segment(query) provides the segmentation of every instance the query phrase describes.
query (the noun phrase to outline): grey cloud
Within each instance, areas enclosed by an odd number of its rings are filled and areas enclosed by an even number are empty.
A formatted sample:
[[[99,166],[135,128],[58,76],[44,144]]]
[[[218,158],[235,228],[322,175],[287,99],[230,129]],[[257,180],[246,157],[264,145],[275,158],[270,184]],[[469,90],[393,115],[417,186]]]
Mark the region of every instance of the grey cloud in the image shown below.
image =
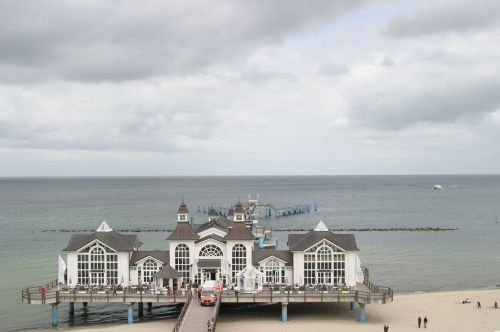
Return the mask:
[[[144,104],[137,100],[131,101],[129,96],[123,96],[123,100],[103,101],[96,103],[91,110],[80,104],[78,95],[66,90],[68,94],[65,100],[58,100],[62,107],[55,107],[49,98],[34,92],[27,102],[23,100],[23,92],[18,89],[9,89],[1,92],[10,94],[9,98],[1,99],[0,112],[0,147],[7,147],[29,149],[68,150],[100,150],[156,151],[168,153],[193,151],[197,148],[195,142],[210,139],[218,127],[218,123],[211,120],[213,116],[213,109],[199,109],[210,102],[201,92],[199,98],[194,99],[179,92],[175,100],[169,97],[169,92],[164,93],[166,101],[158,100]],[[106,88],[98,86],[85,93],[90,95],[95,91]],[[39,113],[38,107],[50,109]],[[162,94],[161,89],[155,93]],[[109,91],[110,94],[120,93]]]
[[[472,77],[443,77],[432,81],[424,79],[410,83],[397,81],[393,82],[386,82],[380,87],[362,87],[359,91],[348,96],[351,115],[357,122],[374,129],[400,130],[421,123],[452,123],[462,120],[474,121],[485,114],[496,111],[500,106],[500,95],[497,90],[500,85],[500,77],[495,75]]]
[[[280,44],[292,33],[325,22],[329,22],[357,8],[363,1],[333,1],[319,0],[307,2],[299,1],[172,1],[166,2],[153,0],[141,2],[141,7],[134,1],[71,2],[45,1],[26,2],[13,0],[0,2],[0,20],[2,24],[0,31],[0,66],[10,65],[33,70],[31,81],[41,76],[47,79],[60,78],[77,81],[122,81],[147,78],[157,75],[189,73],[211,65],[238,59],[259,46]]]
[[[260,83],[276,80],[295,81],[297,78],[292,75],[292,74],[275,71],[264,70],[252,69],[254,70],[249,70],[242,72],[240,76],[242,80]]]
[[[340,76],[346,74],[350,71],[350,67],[346,64],[332,63],[327,63],[322,65],[321,65],[318,71],[319,74],[327,76]]]
[[[444,33],[458,33],[472,31],[477,31],[500,23],[500,1],[494,0],[468,1],[470,0],[448,0],[444,1],[419,1],[418,4],[422,7],[411,13],[406,13],[398,14],[389,21],[387,25],[382,31],[382,33],[391,37],[399,38],[404,37],[412,37]]]

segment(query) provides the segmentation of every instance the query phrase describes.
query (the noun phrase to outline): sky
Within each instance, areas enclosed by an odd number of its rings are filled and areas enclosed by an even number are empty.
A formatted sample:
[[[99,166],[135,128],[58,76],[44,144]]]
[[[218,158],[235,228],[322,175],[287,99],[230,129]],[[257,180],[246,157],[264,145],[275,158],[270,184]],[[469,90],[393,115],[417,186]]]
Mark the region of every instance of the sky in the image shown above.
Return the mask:
[[[298,1],[294,0],[118,1],[41,1],[1,0],[0,5],[0,177],[35,176],[137,176],[431,174],[500,174],[500,0],[444,0]]]

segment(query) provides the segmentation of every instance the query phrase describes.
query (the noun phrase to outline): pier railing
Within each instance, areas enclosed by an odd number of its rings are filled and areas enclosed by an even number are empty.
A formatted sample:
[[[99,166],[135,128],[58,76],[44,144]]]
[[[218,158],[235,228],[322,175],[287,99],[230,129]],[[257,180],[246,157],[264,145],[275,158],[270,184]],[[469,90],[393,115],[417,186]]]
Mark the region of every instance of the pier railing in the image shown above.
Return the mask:
[[[58,286],[58,281],[59,280],[55,279],[44,285],[32,287],[29,287],[22,290],[22,301],[28,300],[29,301],[31,295],[41,295],[43,291],[44,292],[50,291],[49,292],[57,286]]]
[[[347,290],[310,290],[298,291],[294,290],[277,292],[271,291],[267,291],[256,293],[241,293],[233,291],[225,291],[221,293],[221,299],[223,303],[272,303],[283,302],[287,303],[314,302],[355,302],[367,304],[374,303],[379,303],[383,304],[393,300],[392,295],[392,289],[385,287],[379,287],[380,292],[357,290],[353,289]]]
[[[184,294],[177,292],[170,293],[159,291],[148,291],[126,290],[128,289],[114,291],[110,289],[102,290],[88,289],[80,291],[78,287],[68,291],[58,290],[54,290],[54,285],[51,290],[42,292],[42,286],[39,287],[30,287],[22,290],[22,302],[30,304],[54,304],[64,302],[98,302],[102,303],[109,302],[117,303],[138,302],[173,303],[182,303],[187,301],[191,296],[190,291]],[[51,283],[46,285],[53,285]]]
[[[191,303],[192,299],[193,296],[188,296],[188,297],[182,309],[172,330],[172,332],[178,332],[181,326],[187,309]]]
[[[378,286],[373,283],[369,280],[369,269],[365,267],[362,268],[362,269],[364,277],[364,283],[372,292],[377,293],[387,294],[390,298],[391,302],[393,299],[393,291],[391,288],[383,286]]]
[[[219,297],[218,295],[217,298],[213,314],[212,319],[212,323],[213,321],[211,328],[211,332],[215,332],[216,328],[217,317],[220,309],[221,301],[221,297],[222,297],[219,293]]]

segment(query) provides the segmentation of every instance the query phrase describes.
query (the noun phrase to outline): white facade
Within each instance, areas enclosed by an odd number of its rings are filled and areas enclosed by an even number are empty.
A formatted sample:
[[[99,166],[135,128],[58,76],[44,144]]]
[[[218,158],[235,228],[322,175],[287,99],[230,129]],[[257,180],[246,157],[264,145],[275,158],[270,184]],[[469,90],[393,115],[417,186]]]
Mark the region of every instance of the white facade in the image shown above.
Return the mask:
[[[100,226],[97,233],[73,236],[67,249],[67,281],[69,286],[84,285],[102,285],[119,284],[126,286],[149,283],[153,281],[153,274],[161,270],[168,263],[176,275],[182,274],[182,278],[178,281],[202,283],[206,280],[221,280],[227,284],[238,285],[242,271],[251,271],[260,278],[260,286],[277,284],[355,286],[357,282],[362,282],[362,275],[354,237],[350,235],[340,235],[331,233],[323,222],[319,222],[315,229],[303,236],[307,245],[303,243],[301,235],[293,235],[295,244],[289,243],[291,250],[260,250],[255,247],[255,240],[243,222],[216,218],[211,214],[208,223],[192,226],[187,206],[183,203],[177,215],[177,228],[169,238],[168,251],[151,251],[151,256],[145,251],[138,251],[139,243],[137,237],[115,233],[105,222]],[[344,247],[335,243],[336,238]],[[200,229],[198,234],[195,229]],[[118,242],[122,240],[127,243]]]

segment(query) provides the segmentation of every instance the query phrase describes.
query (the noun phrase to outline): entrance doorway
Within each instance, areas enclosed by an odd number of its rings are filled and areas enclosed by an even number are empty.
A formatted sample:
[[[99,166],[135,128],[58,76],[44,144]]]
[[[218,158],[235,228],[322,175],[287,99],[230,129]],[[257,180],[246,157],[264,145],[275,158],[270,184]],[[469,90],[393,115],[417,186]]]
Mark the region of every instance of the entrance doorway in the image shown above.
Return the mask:
[[[218,269],[203,269],[201,275],[202,279],[201,281],[203,284],[203,282],[208,280],[212,280],[214,281],[219,279],[220,273]]]

